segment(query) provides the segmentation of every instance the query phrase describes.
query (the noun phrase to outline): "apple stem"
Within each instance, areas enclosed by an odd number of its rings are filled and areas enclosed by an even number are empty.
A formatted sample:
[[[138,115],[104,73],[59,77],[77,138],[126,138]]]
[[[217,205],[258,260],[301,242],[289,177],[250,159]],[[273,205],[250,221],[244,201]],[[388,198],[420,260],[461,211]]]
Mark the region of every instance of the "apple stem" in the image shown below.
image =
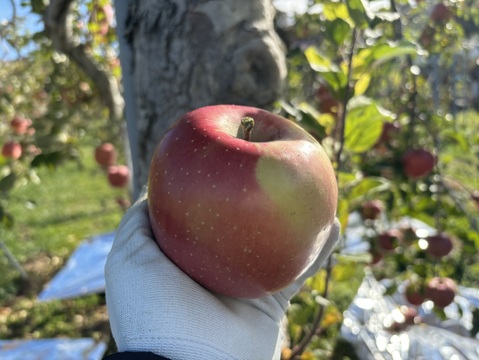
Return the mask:
[[[251,137],[251,133],[253,129],[254,125],[254,119],[250,117],[243,117],[241,120],[241,124],[244,134],[244,140],[246,141],[250,141]]]

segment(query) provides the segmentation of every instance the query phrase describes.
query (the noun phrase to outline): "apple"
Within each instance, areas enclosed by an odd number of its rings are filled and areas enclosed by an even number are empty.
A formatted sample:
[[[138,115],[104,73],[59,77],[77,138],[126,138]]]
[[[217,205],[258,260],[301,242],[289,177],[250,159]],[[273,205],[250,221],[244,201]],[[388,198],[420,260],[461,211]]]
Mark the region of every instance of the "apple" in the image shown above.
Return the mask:
[[[277,292],[293,282],[309,267],[323,247],[335,218],[338,196],[338,189],[333,167],[325,151],[313,137],[293,122],[269,112],[252,107],[229,105],[218,105],[196,109],[177,120],[160,141],[152,157],[148,182],[148,196],[149,214],[154,235],[162,251],[181,269],[205,288],[224,295],[243,298],[256,298]]]
[[[120,187],[118,188],[124,187],[128,184],[129,180],[129,169],[127,166],[123,165],[113,165],[108,167],[107,172],[107,177],[109,182],[112,187]]]
[[[434,257],[439,258],[443,257],[449,254],[453,248],[453,243],[450,237],[446,234],[441,232],[437,234],[428,236],[426,239],[428,243],[428,248],[427,246],[426,252],[430,255]]]
[[[424,149],[413,149],[407,151],[404,155],[402,159],[403,165],[403,169],[406,176],[412,179],[418,179],[427,176],[433,169],[436,163],[436,159],[434,155],[429,151]]]
[[[433,8],[430,16],[431,20],[432,20],[437,23],[446,22],[450,20],[452,18],[453,14],[450,8],[446,6],[446,5],[442,3],[437,3]]]
[[[400,310],[401,312],[404,316],[405,320],[404,322],[408,325],[412,325],[420,323],[422,320],[418,313],[418,311],[413,307],[402,305],[404,306],[400,306]]]
[[[388,143],[390,142],[396,137],[400,130],[400,128],[398,124],[394,122],[389,122],[385,121],[384,123],[383,121],[382,131],[377,143]]]
[[[27,133],[28,128],[31,126],[32,122],[30,119],[23,118],[17,115],[15,115],[12,120],[11,119],[10,125],[14,133],[20,135]]]
[[[4,144],[2,148],[2,154],[3,156],[8,158],[17,159],[21,157],[22,155],[22,149],[21,145],[17,142],[13,141],[9,141]]]
[[[412,305],[418,306],[422,304],[426,299],[424,287],[420,284],[416,283],[410,283],[406,288],[404,294],[404,296],[408,302]]]
[[[425,293],[426,297],[432,301],[434,305],[440,308],[443,308],[451,304],[454,300],[456,294],[457,288],[455,281],[453,279],[445,277],[433,277],[427,284],[425,289]]]
[[[374,220],[378,218],[381,213],[384,209],[384,204],[382,201],[378,199],[374,199],[374,200],[367,201],[362,205],[361,210],[361,214],[363,219],[372,220]]]
[[[316,99],[318,102],[319,109],[321,113],[328,114],[336,114],[338,110],[339,103],[331,94],[330,90],[324,85],[320,85],[316,92]]]
[[[95,148],[95,152],[94,154],[96,162],[100,165],[105,166],[115,165],[117,158],[117,153],[114,145],[110,143],[103,143]]]
[[[371,248],[369,251],[369,253],[371,256],[370,265],[375,265],[379,263],[384,258],[384,254],[382,252],[375,248]]]
[[[390,229],[380,233],[377,237],[377,243],[380,248],[387,251],[392,251],[402,242],[403,238],[402,232],[398,229]]]

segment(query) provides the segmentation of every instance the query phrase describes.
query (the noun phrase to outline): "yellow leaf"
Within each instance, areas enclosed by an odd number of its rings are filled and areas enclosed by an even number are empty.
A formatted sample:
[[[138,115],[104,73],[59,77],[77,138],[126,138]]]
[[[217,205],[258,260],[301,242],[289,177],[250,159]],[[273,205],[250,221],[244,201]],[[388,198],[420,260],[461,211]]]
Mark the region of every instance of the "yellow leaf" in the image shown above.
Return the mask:
[[[362,95],[365,93],[369,86],[371,78],[371,74],[366,73],[366,74],[361,75],[359,79],[357,81],[354,87],[354,95],[357,96]]]

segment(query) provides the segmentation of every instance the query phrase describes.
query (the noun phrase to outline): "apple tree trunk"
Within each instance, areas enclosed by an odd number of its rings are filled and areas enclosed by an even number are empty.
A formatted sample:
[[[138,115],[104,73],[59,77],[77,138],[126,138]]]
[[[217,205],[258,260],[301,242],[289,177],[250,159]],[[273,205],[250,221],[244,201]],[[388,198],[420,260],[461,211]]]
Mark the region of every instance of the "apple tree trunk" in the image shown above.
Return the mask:
[[[280,96],[286,75],[284,51],[281,41],[275,32],[273,24],[275,12],[271,0],[224,0],[220,1],[204,0],[128,0],[116,0],[116,6],[118,35],[123,73],[123,81],[129,138],[133,163],[133,194],[135,198],[147,181],[149,163],[155,147],[169,126],[181,115],[195,108],[213,104],[240,104],[266,108]]]

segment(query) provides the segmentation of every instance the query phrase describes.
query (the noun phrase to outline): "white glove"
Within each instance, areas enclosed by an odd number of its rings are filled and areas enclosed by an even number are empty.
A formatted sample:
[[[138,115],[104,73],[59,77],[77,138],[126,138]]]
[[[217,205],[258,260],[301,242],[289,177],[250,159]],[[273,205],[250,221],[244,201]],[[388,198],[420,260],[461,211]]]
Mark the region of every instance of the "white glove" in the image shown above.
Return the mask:
[[[119,351],[148,351],[174,360],[229,359],[279,359],[282,341],[281,324],[290,299],[301,287],[305,279],[314,274],[329,255],[339,236],[339,225],[336,220],[322,252],[310,268],[292,285],[274,295],[252,300],[231,298],[211,293],[186,275],[161,252],[151,233],[146,200],[142,200],[135,205],[125,215],[120,225],[105,267],[106,287],[106,297],[112,332]]]

